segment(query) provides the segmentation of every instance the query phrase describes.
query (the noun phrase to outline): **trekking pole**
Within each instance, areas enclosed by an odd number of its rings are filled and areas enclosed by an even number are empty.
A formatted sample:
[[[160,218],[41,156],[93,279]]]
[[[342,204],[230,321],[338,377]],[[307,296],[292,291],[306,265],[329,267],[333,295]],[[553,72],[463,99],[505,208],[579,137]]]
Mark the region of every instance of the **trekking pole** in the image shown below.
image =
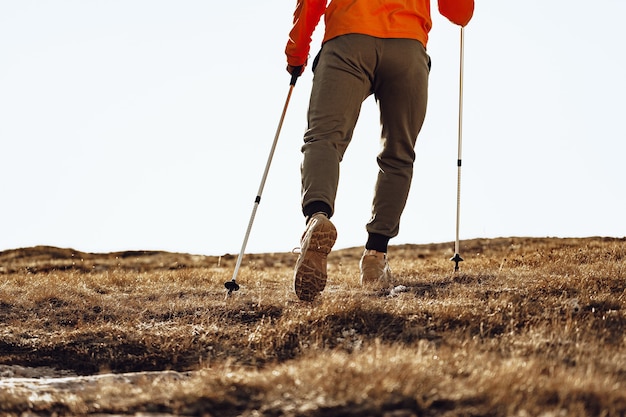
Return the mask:
[[[456,228],[455,251],[455,255],[450,260],[455,262],[454,272],[458,272],[459,268],[459,262],[463,261],[463,259],[460,255],[460,243],[459,239],[460,221],[460,204],[461,182],[462,150],[462,133],[463,111],[463,83],[464,61],[464,27],[461,25],[460,36],[460,59],[459,82],[459,99],[458,122],[458,147],[457,170],[457,192],[456,215]]]
[[[252,211],[242,245],[237,260],[233,275],[230,281],[225,282],[224,286],[228,291],[226,296],[228,297],[234,291],[238,291],[240,287],[237,283],[236,280],[251,230],[257,209],[260,203],[262,194],[269,171],[271,163],[277,144],[294,86],[302,71],[302,67],[296,67],[293,71],[287,96],[279,122],[274,138],[261,181],[254,203]]]

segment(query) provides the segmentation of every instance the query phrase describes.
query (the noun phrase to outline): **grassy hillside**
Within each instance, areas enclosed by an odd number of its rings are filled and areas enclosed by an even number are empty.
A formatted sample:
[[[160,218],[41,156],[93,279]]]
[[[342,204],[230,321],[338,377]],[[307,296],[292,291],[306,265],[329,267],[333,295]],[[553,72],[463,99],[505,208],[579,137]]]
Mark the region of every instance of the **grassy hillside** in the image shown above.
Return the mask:
[[[242,289],[227,298],[223,284],[231,278],[236,256],[207,256],[143,251],[91,254],[69,249],[39,247],[0,252],[0,414],[16,415],[132,414],[149,412],[213,416],[619,416],[626,415],[626,239],[600,238],[570,239],[505,238],[462,242],[460,272],[453,273],[452,244],[391,246],[389,255],[396,282],[384,287],[362,288],[358,286],[358,263],[362,248],[334,251],[329,258],[329,285],[321,298],[313,303],[298,302],[292,290],[293,253],[246,255],[238,279]]]

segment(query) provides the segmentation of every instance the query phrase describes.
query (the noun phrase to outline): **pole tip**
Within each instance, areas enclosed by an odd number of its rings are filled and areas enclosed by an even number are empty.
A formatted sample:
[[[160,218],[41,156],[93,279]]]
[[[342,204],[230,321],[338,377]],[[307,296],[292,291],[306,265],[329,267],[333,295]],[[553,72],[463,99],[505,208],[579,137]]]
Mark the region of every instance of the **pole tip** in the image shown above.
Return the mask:
[[[459,269],[459,262],[463,261],[463,259],[460,255],[459,253],[455,253],[455,254],[450,260],[454,262],[455,262],[455,267],[454,269],[456,273]]]
[[[227,281],[224,285],[227,290],[229,295],[234,291],[238,291],[240,288],[236,281],[232,280],[231,281]]]

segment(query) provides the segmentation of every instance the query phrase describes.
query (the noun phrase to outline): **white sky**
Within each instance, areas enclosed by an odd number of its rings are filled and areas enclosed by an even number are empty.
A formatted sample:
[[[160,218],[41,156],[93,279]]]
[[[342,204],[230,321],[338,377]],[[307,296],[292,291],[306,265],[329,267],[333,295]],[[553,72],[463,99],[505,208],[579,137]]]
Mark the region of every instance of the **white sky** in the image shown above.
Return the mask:
[[[239,252],[289,85],[283,52],[296,1],[102,0],[0,0],[0,250],[37,245],[51,245],[93,252],[147,249],[214,255]],[[626,69],[623,23],[626,1],[532,0],[521,3],[498,0],[477,0],[475,17],[466,30],[462,189],[461,200],[461,239],[509,236],[626,236],[624,182]],[[418,141],[414,182],[399,234],[390,244],[452,242],[455,236],[459,29],[438,15],[433,1],[434,26],[428,48],[433,60],[427,121]],[[308,69],[296,85],[249,241],[246,252],[289,251],[297,245],[304,226],[299,203],[301,147],[312,74]],[[371,97],[364,104],[353,142],[344,159],[334,222],[340,234],[335,249],[363,245],[376,172],[379,130],[378,111]],[[317,53],[321,33],[317,30],[311,54]]]

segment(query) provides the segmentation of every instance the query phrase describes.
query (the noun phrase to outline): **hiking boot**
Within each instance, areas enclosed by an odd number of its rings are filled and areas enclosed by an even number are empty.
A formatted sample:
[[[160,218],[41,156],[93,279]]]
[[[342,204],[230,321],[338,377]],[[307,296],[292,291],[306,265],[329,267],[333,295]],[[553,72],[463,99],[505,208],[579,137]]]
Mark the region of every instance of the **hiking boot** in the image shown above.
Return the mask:
[[[387,254],[383,252],[379,252],[375,250],[367,250],[366,248],[360,261],[360,281],[361,285],[373,284],[378,283],[383,283],[392,279],[391,272],[387,259]]]
[[[294,286],[296,294],[300,300],[307,301],[312,301],[325,287],[327,279],[327,256],[330,252],[337,238],[337,231],[332,223],[324,213],[316,213],[309,220],[306,228],[301,240],[300,254],[296,263],[294,275]]]

